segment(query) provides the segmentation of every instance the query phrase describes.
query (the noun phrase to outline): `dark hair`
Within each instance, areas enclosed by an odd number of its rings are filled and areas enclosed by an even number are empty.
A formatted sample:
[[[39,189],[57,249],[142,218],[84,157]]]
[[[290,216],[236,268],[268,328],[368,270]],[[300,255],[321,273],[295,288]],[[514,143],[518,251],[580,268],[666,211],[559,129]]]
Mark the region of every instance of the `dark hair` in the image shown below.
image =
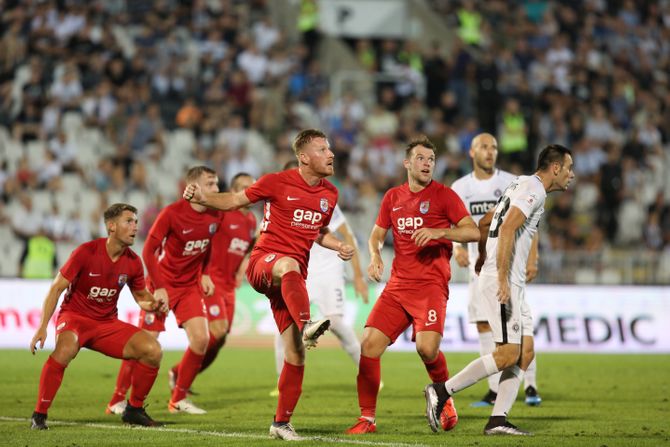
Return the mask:
[[[417,146],[422,146],[432,150],[435,152],[435,146],[426,136],[421,136],[410,141],[407,145],[405,151],[406,152],[405,156],[408,160],[410,158],[412,150]]]
[[[241,178],[242,177],[250,177],[250,178],[254,177],[250,174],[245,172],[239,172],[231,179],[230,184],[232,190],[235,187],[237,180]]]
[[[196,166],[189,169],[186,174],[185,178],[187,182],[192,182],[197,181],[200,176],[204,173],[215,175],[217,175],[214,170],[206,166]]]
[[[286,162],[283,167],[283,170],[286,170],[295,168],[299,167],[299,164],[297,160],[291,160],[287,162]]]
[[[545,147],[541,152],[538,159],[537,171],[543,171],[547,170],[552,163],[558,162],[562,166],[563,166],[566,154],[572,155],[572,152],[567,148],[561,145],[557,144],[552,144]]]
[[[297,155],[303,148],[306,145],[316,138],[327,138],[324,132],[317,129],[306,129],[298,133],[294,140],[292,147],[295,154]]]
[[[104,220],[105,224],[119,217],[125,211],[129,211],[136,214],[138,209],[131,205],[123,203],[116,203],[107,208],[104,213]]]

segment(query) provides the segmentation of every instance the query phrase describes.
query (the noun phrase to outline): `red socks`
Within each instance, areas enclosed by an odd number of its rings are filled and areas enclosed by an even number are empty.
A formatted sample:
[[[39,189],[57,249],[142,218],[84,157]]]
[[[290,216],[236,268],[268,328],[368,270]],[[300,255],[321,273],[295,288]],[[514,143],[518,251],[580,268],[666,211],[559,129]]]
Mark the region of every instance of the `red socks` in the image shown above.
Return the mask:
[[[359,372],[357,378],[357,385],[359,404],[361,411],[361,416],[374,419],[376,411],[376,404],[381,378],[380,358],[371,358],[361,355],[359,365]]]
[[[216,358],[219,352],[223,346],[225,338],[218,340],[210,333],[210,337],[206,352],[205,352],[201,367],[199,372],[202,372],[210,366]]]
[[[304,365],[300,366],[293,365],[284,361],[284,365],[281,372],[278,384],[279,394],[278,403],[275,418],[275,422],[289,422],[301,394],[304,371]]]
[[[309,299],[304,279],[299,272],[292,271],[282,275],[281,286],[282,296],[290,314],[299,330],[302,331],[305,322],[310,319],[310,310]]]
[[[195,353],[188,347],[181,361],[178,366],[178,373],[177,382],[171,396],[171,401],[175,403],[186,398],[187,392],[194,380],[201,367],[204,356]]]
[[[449,379],[449,374],[446,361],[444,354],[440,351],[436,359],[431,362],[424,362],[425,367],[433,383],[440,383],[445,382]]]
[[[62,382],[65,366],[59,363],[50,356],[49,356],[43,367],[40,378],[37,403],[35,409],[36,412],[46,414]]]
[[[129,404],[134,407],[142,407],[145,399],[152,387],[158,374],[159,368],[144,364],[136,360],[133,370],[132,368],[132,387],[129,400]]]
[[[120,367],[115,388],[114,393],[108,405],[110,407],[121,401],[125,400],[127,392],[131,385],[131,378],[137,361],[133,360],[123,360]]]

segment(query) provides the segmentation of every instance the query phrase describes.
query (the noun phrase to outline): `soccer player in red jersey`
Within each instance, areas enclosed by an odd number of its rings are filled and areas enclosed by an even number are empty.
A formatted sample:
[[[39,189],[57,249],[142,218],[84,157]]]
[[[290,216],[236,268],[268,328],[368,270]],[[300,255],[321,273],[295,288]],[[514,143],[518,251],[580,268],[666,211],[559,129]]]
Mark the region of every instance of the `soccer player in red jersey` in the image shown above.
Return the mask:
[[[248,261],[248,255],[253,245],[256,236],[257,220],[248,206],[224,213],[223,221],[220,228],[212,239],[212,252],[216,256],[210,263],[208,272],[215,286],[214,294],[204,298],[207,315],[210,338],[209,344],[199,372],[203,372],[216,358],[218,353],[225,343],[226,337],[232,326],[235,307],[235,289],[240,287]],[[252,176],[246,173],[238,173],[232,178],[230,190],[234,193],[244,190],[253,184],[255,180]],[[178,376],[177,366],[170,370],[170,385],[173,390]]]
[[[162,209],[150,230],[144,245],[143,256],[148,272],[148,285],[156,297],[168,301],[177,322],[187,333],[189,345],[178,367],[178,377],[168,405],[168,410],[173,413],[203,414],[207,412],[194,405],[187,397],[187,393],[201,365],[210,340],[203,296],[213,295],[214,286],[209,276],[204,273],[209,263],[211,240],[219,227],[222,216],[220,212],[181,199]],[[186,182],[196,182],[203,191],[218,192],[218,178],[214,170],[203,166],[190,168],[186,175]],[[117,412],[124,398],[134,366],[132,362],[124,361],[120,369],[115,392],[107,408],[107,412]],[[165,330],[166,313],[142,312],[140,316],[140,327],[149,331],[157,338],[160,332]]]
[[[155,297],[145,288],[143,262],[129,247],[133,244],[138,230],[136,208],[126,204],[114,204],[105,211],[104,218],[108,233],[108,238],[100,238],[83,244],[73,251],[68,260],[58,273],[46,296],[40,325],[30,343],[31,352],[35,354],[38,342],[42,349],[47,337],[47,326],[55,310],[60,295],[67,289],[57,320],[55,349],[44,364],[40,379],[37,403],[32,418],[32,429],[48,429],[46,422],[48,410],[61,384],[65,369],[83,346],[112,357],[137,360],[137,365],[132,376],[133,388],[122,418],[125,423],[147,426],[161,425],[148,416],[143,407],[143,402],[151,389],[157,375],[162,354],[161,347],[151,335],[137,327],[119,320],[117,316],[117,303],[121,289],[128,284],[135,299],[141,308],[148,311],[167,310],[167,303],[162,297]]]
[[[205,192],[198,184],[188,184],[184,192],[184,198],[190,201],[226,211],[243,207],[261,200],[265,202],[261,233],[250,255],[247,277],[254,289],[268,297],[277,327],[283,338],[285,349],[285,363],[278,383],[279,393],[277,409],[269,432],[272,437],[288,440],[300,440],[289,421],[301,394],[304,371],[305,349],[316,346],[317,340],[329,327],[330,321],[326,319],[310,322],[309,300],[305,284],[309,251],[315,241],[326,248],[337,251],[343,260],[350,260],[355,248],[344,243],[328,232],[328,227],[338,196],[337,189],[324,178],[333,174],[334,155],[323,132],[313,129],[301,131],[294,140],[293,149],[299,163],[298,168],[265,175],[244,191],[214,194]]]
[[[388,346],[411,325],[418,352],[432,381],[439,382],[448,375],[446,360],[440,349],[445,319],[448,296],[448,282],[451,275],[449,262],[452,252],[452,242],[469,242],[479,240],[479,231],[459,197],[449,188],[431,179],[435,163],[435,146],[427,139],[421,138],[407,144],[404,164],[408,178],[407,183],[387,191],[382,201],[379,213],[368,243],[371,259],[368,271],[370,278],[380,282],[384,267],[380,252],[388,231],[392,228],[395,254],[390,279],[369,315],[363,335],[357,385],[361,415],[357,422],[347,430],[346,434],[361,434],[376,432],[376,402],[381,378],[380,359]],[[443,415],[443,429],[450,430],[458,421],[455,409],[450,401]]]

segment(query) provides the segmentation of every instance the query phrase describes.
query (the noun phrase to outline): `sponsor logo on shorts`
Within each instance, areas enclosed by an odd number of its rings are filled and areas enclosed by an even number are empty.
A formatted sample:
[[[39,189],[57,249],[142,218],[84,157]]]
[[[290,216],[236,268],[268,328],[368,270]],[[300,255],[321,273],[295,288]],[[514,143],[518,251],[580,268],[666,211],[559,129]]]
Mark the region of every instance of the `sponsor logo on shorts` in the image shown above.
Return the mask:
[[[156,317],[154,313],[152,312],[147,312],[145,315],[144,320],[145,324],[150,325],[154,323]]]
[[[320,208],[323,213],[327,212],[329,207],[329,203],[327,199],[325,198],[321,198],[320,201]]]
[[[271,254],[267,256],[266,256],[264,260],[267,264],[268,263],[274,260],[276,256],[276,254]]]
[[[57,331],[59,331],[63,329],[65,327],[66,323],[67,322],[62,322],[56,327]]]
[[[422,214],[426,214],[429,210],[430,206],[430,201],[425,201],[420,203],[420,207],[419,210]]]
[[[209,311],[210,315],[216,317],[220,315],[220,307],[217,305],[213,305],[209,307]]]
[[[120,274],[118,278],[118,282],[117,282],[119,287],[123,287],[127,282],[128,278],[128,275],[126,274]]]
[[[514,323],[512,327],[512,330],[516,333],[518,333],[520,330],[520,325],[518,323]]]

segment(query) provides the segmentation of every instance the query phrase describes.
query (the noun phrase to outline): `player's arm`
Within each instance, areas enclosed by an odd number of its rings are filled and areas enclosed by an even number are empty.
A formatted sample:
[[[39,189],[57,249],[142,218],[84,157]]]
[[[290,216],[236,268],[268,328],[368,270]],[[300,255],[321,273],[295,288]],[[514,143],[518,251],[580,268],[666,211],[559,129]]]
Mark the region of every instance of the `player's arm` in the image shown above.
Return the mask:
[[[454,257],[457,263],[461,267],[469,267],[469,259],[468,255],[467,244],[462,243],[454,244]]]
[[[168,303],[166,299],[162,297],[155,297],[145,288],[143,289],[135,290],[131,290],[133,297],[142,310],[150,312],[159,311],[159,312],[168,313]]]
[[[498,274],[499,287],[497,295],[499,303],[504,304],[508,302],[510,298],[509,276],[510,274],[512,253],[515,240],[515,232],[523,225],[527,218],[525,214],[517,206],[511,206],[499,228],[498,237],[497,255],[496,259]]]
[[[381,251],[388,229],[379,226],[375,224],[368,241],[368,246],[370,257],[370,263],[368,267],[368,275],[370,279],[380,283],[384,268],[384,265],[382,260]]]
[[[478,228],[480,235],[478,246],[478,251],[479,255],[475,265],[475,271],[478,275],[486,259],[486,245],[489,231],[492,220],[495,210],[495,208],[491,208],[480,220],[479,223]]]
[[[532,245],[531,246],[527,263],[526,276],[526,282],[532,282],[536,277],[538,273],[539,267],[539,233],[536,233],[532,241]]]
[[[351,261],[354,278],[354,288],[357,296],[360,296],[365,304],[367,304],[369,300],[368,291],[368,287],[362,271],[359,255],[355,238],[346,221],[335,230],[341,235],[345,243],[355,248]]]
[[[232,192],[208,193],[203,193],[199,185],[195,183],[191,183],[186,186],[182,197],[190,202],[225,211],[235,210],[251,203],[244,191]]]
[[[317,243],[325,248],[338,252],[338,256],[345,261],[351,259],[355,252],[355,250],[353,246],[341,241],[331,233],[327,227],[323,227],[320,234],[315,241]]]
[[[427,245],[431,240],[440,239],[447,239],[456,242],[466,243],[467,242],[475,242],[479,240],[480,235],[477,226],[471,216],[467,215],[460,220],[454,227],[448,228],[422,228],[414,232],[411,237],[417,246],[421,247]]]
[[[42,314],[40,324],[33,337],[30,344],[31,354],[35,354],[37,347],[38,341],[42,350],[47,337],[47,327],[50,320],[53,315],[60,296],[70,285],[70,281],[67,279],[59,272],[50,287],[42,306]]]

